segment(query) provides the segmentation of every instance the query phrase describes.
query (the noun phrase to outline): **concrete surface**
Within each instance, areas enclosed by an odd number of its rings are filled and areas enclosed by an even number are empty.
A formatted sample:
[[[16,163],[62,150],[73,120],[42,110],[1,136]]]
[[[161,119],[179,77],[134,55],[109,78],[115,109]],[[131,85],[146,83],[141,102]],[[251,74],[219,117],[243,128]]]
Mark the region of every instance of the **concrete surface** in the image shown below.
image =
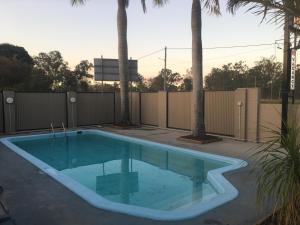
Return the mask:
[[[239,191],[239,196],[235,199],[202,215],[192,219],[187,220],[167,222],[157,221],[107,211],[95,208],[89,204],[31,164],[0,143],[0,183],[5,189],[4,197],[11,212],[12,217],[17,225],[129,225],[217,225],[251,225],[266,215],[269,210],[259,210],[256,205],[256,180],[255,175],[250,173],[253,167],[253,161],[249,157],[253,152],[254,143],[250,143],[240,142],[225,138],[222,142],[212,143],[205,145],[199,145],[176,140],[177,137],[188,134],[184,131],[159,129],[155,128],[146,127],[130,130],[118,130],[107,127],[102,129],[122,134],[127,135],[197,150],[243,159],[249,163],[248,167],[226,173],[225,176]]]

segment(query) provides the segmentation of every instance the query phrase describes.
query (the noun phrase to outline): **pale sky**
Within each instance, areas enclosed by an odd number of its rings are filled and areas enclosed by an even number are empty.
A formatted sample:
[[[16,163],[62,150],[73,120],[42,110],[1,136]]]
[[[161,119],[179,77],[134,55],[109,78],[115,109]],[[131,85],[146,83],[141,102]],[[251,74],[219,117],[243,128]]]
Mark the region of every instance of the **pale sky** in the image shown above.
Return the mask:
[[[8,43],[25,47],[29,54],[36,55],[40,52],[48,52],[52,50],[59,50],[72,67],[81,60],[86,59],[93,62],[93,58],[102,56],[106,58],[117,58],[117,27],[116,23],[117,5],[117,0],[89,0],[84,6],[72,7],[69,0],[0,0],[0,43]],[[129,57],[136,59],[167,46],[169,48],[191,48],[190,15],[192,0],[169,0],[169,4],[162,8],[153,7],[152,2],[148,0],[148,12],[144,14],[141,7],[140,0],[131,0],[128,10],[128,35]],[[241,9],[237,15],[233,16],[225,11],[225,1],[221,1],[223,14],[219,17],[211,16],[203,12],[203,47],[225,46],[272,43],[283,37],[283,31],[278,25],[272,24],[260,23],[261,17],[254,16],[250,13],[245,13],[246,9]],[[263,56],[268,57],[276,54],[278,62],[282,60],[281,49],[276,49],[274,45],[257,47],[230,49],[204,50],[204,73],[207,74],[213,66],[219,66],[225,63],[242,60],[251,65]],[[191,65],[191,50],[168,50],[168,67],[175,72],[184,73]],[[163,51],[153,55],[139,60],[139,72],[146,77],[154,77],[163,66]]]

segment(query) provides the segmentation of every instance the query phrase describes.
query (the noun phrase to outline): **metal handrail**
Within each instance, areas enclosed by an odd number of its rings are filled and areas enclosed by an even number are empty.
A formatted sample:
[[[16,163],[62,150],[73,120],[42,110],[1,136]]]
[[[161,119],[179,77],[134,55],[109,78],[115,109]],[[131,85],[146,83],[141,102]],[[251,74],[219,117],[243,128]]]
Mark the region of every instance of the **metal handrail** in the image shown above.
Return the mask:
[[[62,123],[62,127],[64,131],[65,137],[66,135],[66,131],[63,121]]]
[[[55,137],[55,133],[54,128],[52,123],[50,124],[53,136],[54,137]]]

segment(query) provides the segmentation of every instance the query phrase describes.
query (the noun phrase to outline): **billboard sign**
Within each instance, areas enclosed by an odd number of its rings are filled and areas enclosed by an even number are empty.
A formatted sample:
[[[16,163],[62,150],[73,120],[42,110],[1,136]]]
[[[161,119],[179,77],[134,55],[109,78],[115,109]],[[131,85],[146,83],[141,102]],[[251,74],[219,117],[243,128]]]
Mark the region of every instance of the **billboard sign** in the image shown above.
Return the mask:
[[[94,61],[94,77],[95,81],[118,81],[120,80],[119,75],[119,60],[117,59],[113,59],[95,58]],[[138,77],[138,61],[136,60],[128,60],[129,68],[129,76],[128,80],[131,81],[137,81]]]
[[[291,74],[290,79],[291,77],[290,82],[290,90],[295,90],[295,80],[296,64],[296,50],[292,49],[294,50],[291,50]]]

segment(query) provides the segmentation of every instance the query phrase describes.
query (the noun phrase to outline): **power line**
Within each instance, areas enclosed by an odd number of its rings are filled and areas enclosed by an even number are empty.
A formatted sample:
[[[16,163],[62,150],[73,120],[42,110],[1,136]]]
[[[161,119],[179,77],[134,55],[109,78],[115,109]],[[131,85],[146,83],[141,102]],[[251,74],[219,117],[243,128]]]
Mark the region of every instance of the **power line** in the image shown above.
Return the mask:
[[[244,52],[242,52],[234,54],[227,55],[218,57],[208,58],[204,59],[204,63],[212,61],[218,59],[226,58],[231,57],[237,56],[250,53],[254,52],[259,51],[271,50],[273,48],[271,47],[267,47],[269,48],[257,49]],[[173,63],[170,65],[174,66],[178,65],[180,63],[180,65],[192,64],[191,63],[191,61],[184,61],[184,62]]]
[[[253,50],[244,52],[237,53],[235,54],[227,55],[219,57],[209,58],[204,61],[208,62],[206,61],[211,61],[216,59],[225,58],[237,56],[250,53],[258,51],[262,51],[269,50],[273,49],[273,47],[267,47],[269,48],[257,49]]]
[[[252,47],[266,46],[270,46],[276,44],[281,44],[278,42],[276,42],[281,40],[276,40],[278,41],[272,43],[256,44],[242,45],[226,46],[222,46],[212,47],[202,48],[205,50],[222,49],[241,48]],[[167,49],[176,50],[189,50],[193,48],[169,48]]]
[[[207,50],[222,49],[242,48],[256,47],[265,46],[270,46],[279,44],[283,44],[279,42],[283,40],[284,39],[277,39],[279,40],[275,40],[275,42],[269,43],[255,44],[239,45],[225,46],[221,46],[211,47],[203,48],[203,50]],[[138,58],[138,60],[151,56],[160,52],[164,51],[165,48],[161,48],[161,49],[154,51],[148,54],[142,56]],[[169,48],[167,49],[174,50],[191,50],[192,48],[188,47],[190,48]]]
[[[160,52],[164,50],[164,48],[157,50],[146,55],[139,57],[138,60],[145,58]]]

